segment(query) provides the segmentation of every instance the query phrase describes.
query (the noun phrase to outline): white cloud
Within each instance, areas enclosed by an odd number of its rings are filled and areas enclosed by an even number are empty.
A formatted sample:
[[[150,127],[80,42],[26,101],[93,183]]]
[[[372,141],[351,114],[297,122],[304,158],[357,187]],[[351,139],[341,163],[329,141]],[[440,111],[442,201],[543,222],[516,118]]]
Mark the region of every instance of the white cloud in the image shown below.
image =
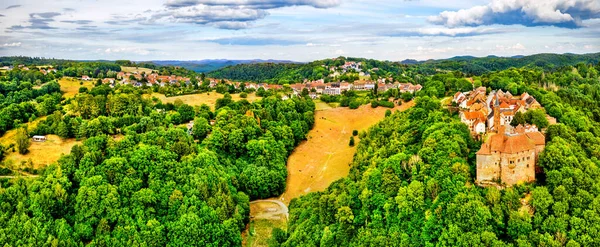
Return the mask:
[[[490,27],[458,27],[454,28],[438,27],[428,27],[424,28],[403,29],[393,32],[381,34],[388,36],[402,36],[400,37],[409,36],[442,36],[457,37],[472,36],[490,34],[504,33],[509,32],[516,31],[513,29],[500,28]]]
[[[151,52],[148,50],[142,48],[136,47],[121,47],[117,48],[108,48],[103,51],[107,54],[116,53],[134,54],[139,55],[149,55]]]
[[[600,1],[596,0],[493,0],[487,5],[482,5],[456,11],[445,11],[436,16],[429,17],[428,21],[432,23],[444,25],[450,27],[487,25],[496,24],[521,24],[527,26],[533,26],[548,25],[573,28],[582,26],[581,21],[596,18],[600,18]]]
[[[14,42],[12,43],[5,43],[4,42],[3,47],[20,47],[22,43],[20,42]]]
[[[496,45],[496,50],[499,51],[522,51],[526,50],[526,47],[520,43],[516,43],[518,44],[506,46],[502,45]]]

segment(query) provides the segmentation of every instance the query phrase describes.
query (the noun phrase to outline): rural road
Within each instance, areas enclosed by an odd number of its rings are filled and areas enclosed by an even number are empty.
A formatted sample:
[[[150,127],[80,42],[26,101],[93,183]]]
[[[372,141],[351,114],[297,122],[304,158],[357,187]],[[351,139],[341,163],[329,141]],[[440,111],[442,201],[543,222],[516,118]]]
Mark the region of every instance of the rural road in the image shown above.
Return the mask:
[[[284,203],[279,200],[271,199],[267,199],[265,200],[259,200],[251,201],[250,204],[269,203],[273,203],[279,205],[280,209],[276,211],[272,212],[268,212],[264,213],[259,216],[255,216],[255,218],[265,218],[267,219],[280,214],[284,214],[286,218],[286,221],[289,217],[289,212],[288,208]]]

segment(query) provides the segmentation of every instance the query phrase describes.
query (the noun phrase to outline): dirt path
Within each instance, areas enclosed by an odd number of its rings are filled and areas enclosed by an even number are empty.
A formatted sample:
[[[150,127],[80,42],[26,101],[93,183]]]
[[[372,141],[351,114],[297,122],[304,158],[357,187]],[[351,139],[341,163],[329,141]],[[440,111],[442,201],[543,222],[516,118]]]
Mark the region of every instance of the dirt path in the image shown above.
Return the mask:
[[[251,215],[255,219],[273,219],[280,220],[281,216],[285,216],[285,220],[287,220],[289,216],[289,211],[287,206],[282,202],[278,200],[274,199],[268,199],[266,200],[258,200],[250,202],[251,210],[255,212]]]

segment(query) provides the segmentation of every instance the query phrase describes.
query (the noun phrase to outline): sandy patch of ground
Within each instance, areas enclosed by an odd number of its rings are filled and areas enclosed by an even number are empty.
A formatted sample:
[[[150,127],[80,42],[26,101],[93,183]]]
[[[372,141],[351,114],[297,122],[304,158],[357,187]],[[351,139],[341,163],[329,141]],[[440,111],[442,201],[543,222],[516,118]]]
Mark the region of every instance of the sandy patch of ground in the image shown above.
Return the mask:
[[[353,157],[356,151],[356,147],[349,147],[349,140],[353,130],[363,131],[382,120],[385,116],[385,112],[388,108],[379,107],[374,109],[369,106],[365,105],[358,109],[352,110],[348,108],[334,108],[315,112],[315,127],[308,133],[308,140],[298,145],[288,160],[288,173],[286,191],[278,199],[287,204],[294,198],[315,191],[321,191],[325,189],[333,182],[348,175]],[[402,111],[414,106],[413,101],[392,109]],[[356,145],[360,139],[355,137]]]
[[[186,95],[170,97],[167,97],[163,94],[158,93],[154,93],[150,96],[158,98],[161,102],[166,103],[173,103],[177,100],[181,100],[184,103],[193,106],[199,106],[205,104],[211,107],[211,109],[214,109],[217,99],[223,98],[223,94],[221,94],[214,92],[208,92],[210,93],[205,93]],[[247,95],[246,101],[253,102],[261,98],[252,93]],[[231,94],[232,100],[237,101],[241,100],[240,94]]]
[[[122,73],[123,72],[134,73],[136,72],[140,74],[143,72],[145,72],[145,74],[151,74],[153,70],[151,69],[139,67],[129,67],[121,66]]]
[[[65,93],[62,95],[66,98],[71,98],[75,96],[75,95],[79,93],[79,88],[84,86],[88,88],[88,91],[92,89],[94,85],[94,81],[84,81],[74,78],[68,77],[64,77],[59,80],[59,83],[61,87],[61,91]]]

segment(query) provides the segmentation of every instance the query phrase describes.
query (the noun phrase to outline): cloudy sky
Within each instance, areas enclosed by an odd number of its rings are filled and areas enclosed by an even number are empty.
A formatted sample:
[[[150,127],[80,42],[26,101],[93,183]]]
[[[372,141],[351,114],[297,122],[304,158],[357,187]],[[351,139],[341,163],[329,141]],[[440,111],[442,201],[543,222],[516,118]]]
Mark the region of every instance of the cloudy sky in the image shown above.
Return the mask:
[[[214,59],[281,59],[305,61],[342,56],[362,57],[386,60],[445,58],[460,55],[486,56],[491,55],[508,56],[541,53],[585,53],[600,52],[600,0],[356,0],[101,0],[1,0],[0,5],[0,56],[19,55],[74,59],[189,60]]]

